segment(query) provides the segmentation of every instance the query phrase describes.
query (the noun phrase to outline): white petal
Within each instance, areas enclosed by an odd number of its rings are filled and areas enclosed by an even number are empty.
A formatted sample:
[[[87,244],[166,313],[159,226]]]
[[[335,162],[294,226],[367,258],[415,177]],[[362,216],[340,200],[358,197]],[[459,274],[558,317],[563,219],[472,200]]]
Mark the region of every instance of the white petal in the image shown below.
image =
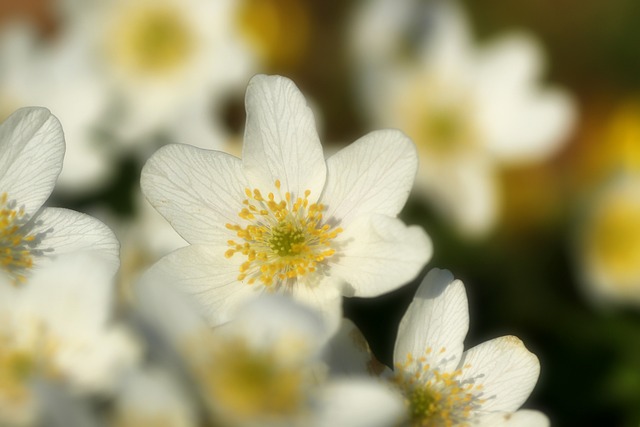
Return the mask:
[[[114,286],[114,269],[111,263],[105,262],[102,256],[92,251],[61,255],[53,262],[34,270],[20,297],[24,305],[24,310],[37,317],[58,337],[63,337],[70,341],[91,339],[97,332],[102,330],[110,315]]]
[[[448,372],[456,367],[463,353],[463,342],[468,330],[469,323],[468,304],[464,284],[459,280],[455,280],[452,274],[448,270],[432,269],[423,280],[412,302],[400,323],[394,351],[394,362],[402,364],[406,361],[409,353],[416,359],[423,356],[428,358],[427,363],[443,372]],[[429,354],[424,353],[430,348]]]
[[[482,427],[550,427],[550,421],[546,415],[541,412],[532,410],[521,410],[514,413],[496,413],[482,418],[482,420],[477,424]]]
[[[249,345],[255,353],[271,353],[279,364],[298,367],[318,363],[322,351],[328,337],[328,333],[320,313],[293,300],[290,296],[268,294],[264,294],[241,306],[231,321],[214,330],[214,340],[225,336],[232,342],[239,339]]]
[[[401,132],[394,130],[384,130],[370,133],[342,150],[327,160],[327,180],[321,200],[328,207],[323,216],[328,219],[334,218],[342,227],[346,227],[354,218],[366,214],[381,214],[396,217],[405,204],[414,181],[418,165],[416,149],[412,141]]]
[[[476,75],[478,87],[480,91],[479,95],[487,97],[495,96],[500,97],[521,93],[523,89],[534,84],[541,73],[543,66],[543,55],[539,43],[533,36],[526,33],[514,32],[495,40],[483,49],[478,56]]]
[[[60,123],[46,108],[23,108],[11,115],[0,127],[0,185],[0,193],[7,192],[9,200],[16,200],[18,208],[23,206],[27,214],[32,214],[42,205],[52,192],[56,180],[61,171],[65,148],[63,133]]]
[[[373,379],[361,378],[342,378],[333,380],[324,386],[321,391],[318,411],[312,425],[319,427],[355,427],[359,426],[366,427],[401,425],[402,421],[407,417],[405,404],[401,395],[386,384]]]
[[[168,426],[185,427],[195,427],[199,425],[197,413],[196,404],[180,382],[173,376],[165,370],[155,367],[148,367],[144,369],[135,370],[128,375],[117,398],[115,407],[116,419],[125,421],[132,418],[148,423],[162,419]]]
[[[246,98],[247,119],[243,147],[243,165],[250,182],[264,193],[276,192],[274,184],[276,180],[280,181],[284,192],[291,192],[294,197],[303,196],[306,189],[311,191],[310,200],[315,201],[320,196],[326,178],[326,167],[312,112],[301,93],[292,81],[283,77],[259,75],[252,78],[247,89]]]
[[[282,293],[290,293],[296,301],[306,306],[319,312],[321,315],[325,324],[327,337],[333,335],[339,327],[342,316],[342,298],[336,286],[336,278],[327,277],[311,286],[303,282],[296,284],[289,290],[283,289]]]
[[[169,341],[170,345],[177,348],[184,344],[185,337],[194,336],[199,336],[204,330],[207,335],[211,330],[201,313],[200,307],[195,299],[180,290],[174,285],[175,278],[163,274],[161,267],[156,270],[152,268],[137,281],[134,286],[136,309],[144,321],[153,326],[153,330],[158,332]]]
[[[576,114],[573,100],[566,92],[556,89],[545,89],[538,87],[537,79],[542,67],[542,54],[536,40],[530,35],[514,33],[490,45],[480,58],[476,75],[477,120],[479,125],[486,134],[485,143],[491,152],[502,161],[513,163],[541,160],[553,154],[561,148],[574,123]]]
[[[213,246],[191,245],[176,250],[158,261],[146,274],[144,280],[150,280],[167,281],[177,288],[193,296],[199,305],[204,316],[211,326],[217,326],[230,320],[240,306],[261,293],[262,287],[243,284],[237,280],[239,273],[239,265],[244,261],[239,257],[225,258],[224,253],[228,248],[224,246]]]
[[[344,318],[339,329],[329,343],[327,351],[326,360],[333,375],[379,375],[383,372],[389,369],[376,359],[372,352],[366,339],[362,333],[354,323],[348,319]]]
[[[468,20],[461,6],[454,2],[447,1],[434,3],[432,13],[433,32],[427,32],[422,49],[422,60],[426,71],[442,80],[452,82],[465,83],[473,70],[470,67],[473,59],[472,40]]]
[[[482,398],[486,400],[482,407],[482,411],[500,411],[511,412],[516,410],[521,406],[531,393],[538,379],[540,367],[537,357],[526,349],[521,340],[513,336],[505,336],[488,341],[466,351],[459,365],[463,368],[462,380],[469,379],[474,379],[476,385],[482,385]]]
[[[509,108],[498,108],[501,111],[483,110],[482,124],[486,127],[487,137],[486,142],[493,154],[503,161],[514,164],[528,162],[540,161],[553,155],[562,148],[574,124],[576,116],[575,107],[573,101],[566,92],[558,89],[547,89],[547,90],[523,94],[518,100],[510,104]]]
[[[135,341],[134,336],[126,329],[120,326],[114,326],[94,334],[85,342],[71,342],[57,351],[56,358],[60,368],[73,378],[74,384],[85,389],[93,391],[110,391],[118,385],[122,374],[133,367],[140,358],[141,350],[139,343]]]
[[[443,161],[436,162],[423,156],[426,164],[419,174],[418,188],[427,201],[434,204],[442,216],[452,222],[460,232],[471,238],[481,237],[491,231],[499,215],[499,191],[494,163],[485,158],[472,156],[456,156]]]
[[[43,250],[45,256],[53,256],[90,251],[101,254],[113,267],[114,273],[119,266],[119,242],[111,229],[100,221],[86,214],[62,208],[45,208],[35,216],[33,228],[28,230],[43,240],[37,248]]]
[[[164,147],[157,151],[146,163],[141,173],[141,187],[148,200],[171,224],[184,239],[191,243],[224,243],[230,235],[224,224],[239,222],[238,214],[243,207],[242,202],[245,198],[246,179],[243,174],[240,160],[225,153],[200,149],[192,146],[173,144]]]
[[[393,290],[414,279],[432,255],[432,245],[430,239],[423,229],[417,226],[407,226],[398,219],[380,215],[373,215],[356,219],[339,237],[337,254],[331,260],[331,274],[340,277],[347,283],[342,291],[345,296],[374,297]]]

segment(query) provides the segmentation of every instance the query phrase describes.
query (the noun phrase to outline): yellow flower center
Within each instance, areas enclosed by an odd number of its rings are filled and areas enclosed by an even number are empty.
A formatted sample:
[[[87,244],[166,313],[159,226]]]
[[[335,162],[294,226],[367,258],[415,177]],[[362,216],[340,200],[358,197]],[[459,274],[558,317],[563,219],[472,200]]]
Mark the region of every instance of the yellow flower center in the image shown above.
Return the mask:
[[[27,388],[27,382],[34,369],[34,361],[32,355],[24,351],[18,351],[8,347],[4,347],[0,349],[0,393],[3,400],[10,401],[19,401],[25,398],[28,393]]]
[[[117,21],[114,26],[112,39],[109,41],[112,55],[117,62],[129,69],[146,75],[151,74],[162,74],[175,70],[180,67],[191,54],[195,45],[194,35],[179,10],[166,6],[159,6],[151,4],[147,7],[140,7],[122,13],[122,19]]]
[[[16,284],[24,283],[26,279],[25,272],[33,266],[33,255],[38,253],[34,248],[36,241],[36,236],[28,233],[24,231],[24,226],[30,221],[23,208],[16,208],[16,201],[9,201],[7,193],[3,193],[0,197],[0,265],[14,280]]]
[[[207,363],[201,366],[204,386],[214,405],[219,410],[221,418],[242,419],[261,419],[296,414],[303,404],[304,389],[306,381],[306,374],[296,363],[292,366],[280,363],[278,356],[267,349],[261,350],[251,349],[244,340],[236,338],[219,341]]]
[[[480,397],[481,386],[475,384],[473,379],[461,379],[464,368],[468,370],[469,366],[450,372],[443,372],[437,367],[426,362],[433,349],[428,348],[425,353],[427,357],[414,358],[412,354],[408,354],[405,362],[396,364],[394,380],[396,384],[403,393],[408,407],[412,427],[466,427],[470,426],[475,413],[485,400]]]
[[[9,404],[17,405],[30,398],[29,381],[34,374],[44,375],[53,378],[57,373],[51,362],[56,349],[54,341],[36,324],[27,324],[18,331],[0,331],[0,407]]]
[[[316,271],[320,263],[335,254],[332,242],[342,230],[323,222],[322,212],[326,206],[316,203],[309,203],[310,190],[306,191],[303,198],[299,197],[294,200],[288,191],[282,200],[276,201],[274,193],[269,193],[265,199],[259,190],[246,188],[245,192],[247,197],[243,202],[245,206],[239,213],[240,218],[246,221],[248,225],[226,224],[227,228],[235,232],[240,241],[230,240],[226,243],[231,247],[224,253],[228,259],[237,254],[243,254],[247,259],[240,267],[238,280],[252,284],[258,281],[266,286],[284,283],[288,280],[294,280]],[[276,188],[280,190],[280,181],[275,181]]]
[[[609,276],[621,287],[631,286],[640,284],[640,202],[622,197],[616,200],[611,200],[600,212],[596,217],[587,245],[595,262],[604,268]]]

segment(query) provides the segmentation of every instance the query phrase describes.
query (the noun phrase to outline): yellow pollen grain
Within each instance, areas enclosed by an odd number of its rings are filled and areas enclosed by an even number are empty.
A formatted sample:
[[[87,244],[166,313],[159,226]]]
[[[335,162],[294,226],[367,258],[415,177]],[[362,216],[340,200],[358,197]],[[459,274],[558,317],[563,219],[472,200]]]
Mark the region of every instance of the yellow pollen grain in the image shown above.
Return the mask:
[[[237,224],[226,224],[227,229],[234,232],[241,241],[227,240],[229,248],[224,254],[226,258],[231,258],[237,254],[245,256],[246,260],[239,268],[239,282],[248,279],[247,284],[258,282],[266,286],[279,285],[317,271],[318,265],[335,254],[336,250],[332,246],[333,240],[342,232],[341,228],[323,224],[322,212],[326,207],[321,204],[308,202],[312,191],[306,190],[303,197],[294,198],[289,191],[277,203],[275,194],[269,193],[266,200],[258,189],[246,188],[244,192],[247,197],[243,202],[243,207],[237,215],[247,223],[244,227]],[[275,186],[279,193],[281,186],[280,180],[275,180]]]
[[[15,208],[15,203],[9,201],[7,193],[0,194],[0,266],[13,278],[14,284],[23,284],[26,280],[25,272],[33,266],[33,255],[31,249],[35,240],[35,235],[25,233],[23,228],[29,219],[23,208]]]

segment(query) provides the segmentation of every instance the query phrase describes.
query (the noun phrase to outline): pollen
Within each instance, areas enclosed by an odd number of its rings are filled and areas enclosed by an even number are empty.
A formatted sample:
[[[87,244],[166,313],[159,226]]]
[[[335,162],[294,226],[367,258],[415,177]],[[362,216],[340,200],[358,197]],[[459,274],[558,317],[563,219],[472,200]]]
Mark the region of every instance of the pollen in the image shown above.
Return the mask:
[[[0,265],[12,278],[15,284],[19,284],[24,283],[26,279],[25,274],[33,265],[33,256],[35,252],[33,248],[35,244],[36,236],[25,231],[25,225],[29,222],[29,218],[25,213],[23,208],[17,208],[15,201],[9,201],[6,193],[0,194]]]
[[[309,202],[310,190],[305,191],[303,197],[293,197],[291,193],[279,194],[277,201],[274,193],[269,193],[265,199],[259,189],[245,188],[246,199],[242,202],[244,206],[238,214],[243,221],[244,227],[237,224],[226,224],[226,228],[234,232],[239,239],[227,241],[229,248],[225,253],[226,258],[230,258],[238,254],[246,257],[246,261],[240,265],[238,280],[245,281],[249,284],[259,283],[269,287],[281,285],[315,272],[324,261],[335,254],[334,239],[342,232],[341,228],[332,226],[324,222],[322,213],[326,208],[323,204]],[[280,191],[280,181],[275,181],[276,190]]]
[[[443,371],[439,366],[428,363],[428,356],[434,353],[428,348],[423,357],[415,358],[410,353],[404,362],[396,365],[394,382],[403,394],[409,411],[412,427],[467,427],[471,425],[476,414],[480,409],[484,401],[482,397],[482,385],[476,384],[474,379],[462,378],[463,370],[470,368],[468,366],[452,371]]]

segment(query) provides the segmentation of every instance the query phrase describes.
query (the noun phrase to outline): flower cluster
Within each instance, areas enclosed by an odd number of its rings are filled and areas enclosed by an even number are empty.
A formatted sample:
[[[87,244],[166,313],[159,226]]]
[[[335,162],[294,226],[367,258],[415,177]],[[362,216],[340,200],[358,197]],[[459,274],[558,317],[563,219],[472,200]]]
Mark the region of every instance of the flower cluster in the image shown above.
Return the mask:
[[[0,126],[1,256],[0,297],[0,423],[11,425],[32,425],[64,415],[71,425],[85,425],[104,417],[114,426],[147,425],[193,426],[198,425],[420,426],[547,425],[547,417],[536,411],[518,411],[536,383],[539,369],[537,358],[515,337],[499,338],[462,352],[462,342],[469,326],[464,286],[448,272],[434,269],[425,278],[399,327],[393,372],[376,361],[358,328],[342,318],[342,296],[374,297],[389,292],[415,279],[432,256],[432,241],[421,227],[407,225],[397,217],[408,197],[418,167],[414,143],[399,130],[374,131],[325,159],[311,112],[297,87],[285,77],[260,75],[252,78],[246,93],[247,124],[242,158],[185,145],[168,145],[154,153],[142,171],[141,184],[144,195],[189,244],[161,258],[139,278],[125,298],[117,293],[118,241],[105,225],[89,216],[65,209],[42,207],[61,169],[64,147],[61,125],[49,111],[38,107],[19,110]],[[106,409],[95,409],[99,401],[108,402]]]

